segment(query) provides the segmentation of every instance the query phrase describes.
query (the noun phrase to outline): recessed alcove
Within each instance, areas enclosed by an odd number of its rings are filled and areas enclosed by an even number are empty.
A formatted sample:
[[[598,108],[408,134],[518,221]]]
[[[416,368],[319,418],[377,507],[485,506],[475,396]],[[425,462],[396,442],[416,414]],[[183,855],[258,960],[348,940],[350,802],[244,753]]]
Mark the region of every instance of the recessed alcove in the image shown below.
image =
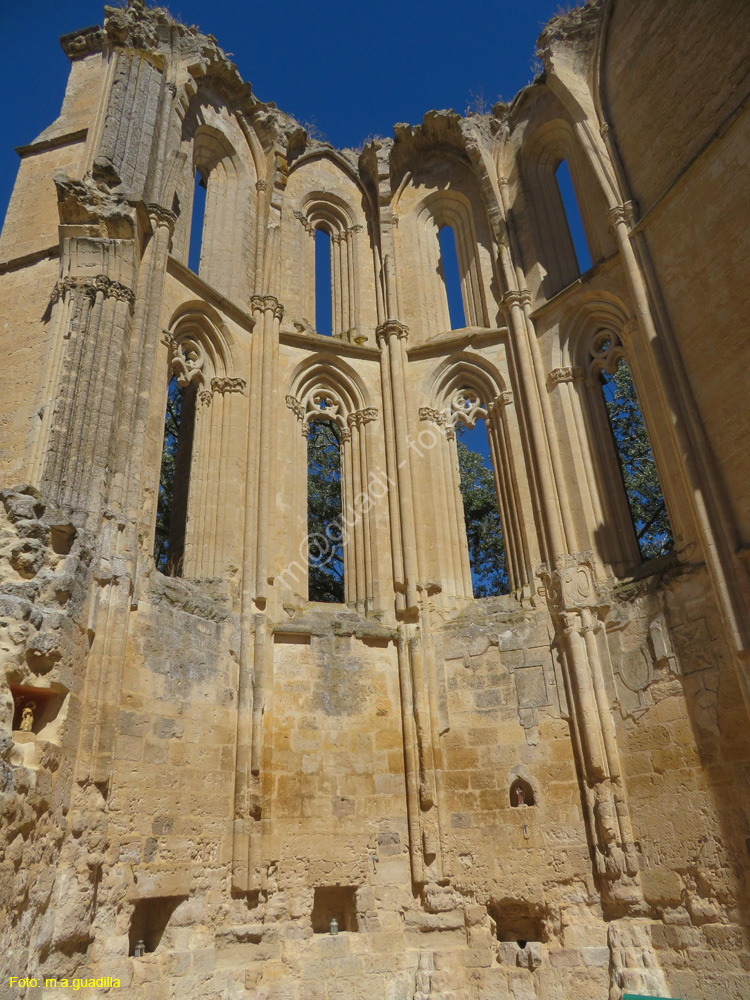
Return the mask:
[[[535,905],[524,901],[506,899],[491,902],[488,907],[488,912],[494,927],[496,939],[502,942],[515,942],[521,950],[530,942],[541,942],[545,940],[545,929],[542,909]]]
[[[512,783],[510,787],[510,803],[512,807],[527,806],[535,806],[536,802],[533,789],[530,783],[521,777],[517,777]]]
[[[157,950],[171,918],[177,907],[188,897],[184,896],[165,896],[144,898],[136,901],[131,919],[129,931],[129,955],[134,957],[139,941],[143,942],[146,954],[151,953]]]
[[[68,693],[66,690],[52,687],[39,688],[26,685],[10,684],[10,690],[14,702],[13,731],[17,733],[22,731],[23,712],[27,708],[31,708],[33,716],[31,733],[49,742],[55,743],[59,741],[59,729],[65,714],[62,710]]]
[[[330,927],[332,919],[336,919],[339,932],[355,932],[359,930],[356,907],[356,887],[350,886],[324,886],[315,888],[312,915],[312,925],[314,933],[319,934],[330,933]]]

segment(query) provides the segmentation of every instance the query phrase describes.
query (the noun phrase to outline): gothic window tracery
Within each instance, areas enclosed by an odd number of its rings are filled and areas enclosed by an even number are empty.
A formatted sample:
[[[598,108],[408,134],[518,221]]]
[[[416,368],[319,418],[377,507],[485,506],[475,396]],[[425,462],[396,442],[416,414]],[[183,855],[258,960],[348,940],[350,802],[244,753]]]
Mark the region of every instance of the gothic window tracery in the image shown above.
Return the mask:
[[[433,483],[432,499],[436,520],[449,527],[441,535],[438,546],[439,573],[444,589],[461,597],[474,597],[473,567],[479,596],[518,590],[530,580],[528,536],[517,486],[518,474],[510,441],[515,432],[508,428],[508,410],[513,398],[499,380],[469,361],[450,362],[438,379],[434,393],[435,405],[420,408],[420,418],[437,426],[437,456],[430,456],[428,473]],[[481,421],[486,426],[487,442],[492,470],[492,495],[489,505],[484,503],[487,483],[477,478],[486,466],[478,455],[476,461],[462,452],[461,436],[471,431]],[[487,544],[472,545],[472,553],[495,548],[497,558],[480,569],[479,564],[471,565],[470,544],[476,531],[484,531]],[[462,500],[461,463],[467,482]]]
[[[378,417],[378,410],[367,405],[360,387],[338,372],[316,364],[296,380],[285,402],[299,426],[291,473],[294,530],[290,539],[290,565],[302,558],[305,562],[301,573],[280,581],[296,593],[314,600],[334,600],[334,596],[360,611],[371,610],[376,602],[374,503],[370,492],[368,428]],[[333,583],[334,577],[340,581],[340,589]]]

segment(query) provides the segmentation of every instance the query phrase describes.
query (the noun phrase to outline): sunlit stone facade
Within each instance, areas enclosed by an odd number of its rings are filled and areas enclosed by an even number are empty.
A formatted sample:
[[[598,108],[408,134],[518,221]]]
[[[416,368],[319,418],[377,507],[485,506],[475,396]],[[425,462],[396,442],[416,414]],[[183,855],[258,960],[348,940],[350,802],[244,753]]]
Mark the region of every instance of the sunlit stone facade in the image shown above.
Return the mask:
[[[295,120],[257,99],[213,39],[137,2],[107,11],[104,25],[62,38],[72,69],[59,118],[26,147],[0,242],[2,368],[0,400],[0,897],[3,976],[37,976],[36,992],[12,984],[7,997],[68,996],[44,977],[102,979],[85,994],[145,1000],[489,1000],[620,1000],[623,992],[704,1000],[749,997],[750,768],[747,554],[750,535],[747,332],[750,6],[734,0],[698,4],[601,0],[554,19],[538,41],[544,72],[513,100],[484,115],[434,111],[355,152],[312,140]],[[675,536],[673,553],[642,564],[597,375],[625,357],[633,373]],[[313,419],[335,420],[341,444],[345,604],[308,601],[306,432]],[[474,600],[458,474],[455,426],[486,420],[508,566],[510,594]],[[153,551],[168,382],[191,392],[191,433],[180,459],[180,576],[157,572]],[[593,266],[581,277],[554,171],[564,159],[570,168]],[[452,330],[437,236],[447,224],[455,235],[466,327]],[[315,231],[330,234],[332,337],[316,333]],[[187,266],[196,171],[207,188],[199,271]]]

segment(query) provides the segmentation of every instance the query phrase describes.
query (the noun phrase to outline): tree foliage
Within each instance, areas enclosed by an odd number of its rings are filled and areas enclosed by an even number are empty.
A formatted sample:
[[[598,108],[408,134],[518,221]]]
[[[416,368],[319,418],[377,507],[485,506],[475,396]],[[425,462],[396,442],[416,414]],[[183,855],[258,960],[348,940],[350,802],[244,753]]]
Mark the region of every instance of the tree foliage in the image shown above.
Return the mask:
[[[343,546],[342,541],[341,457],[338,425],[328,420],[314,420],[309,425],[307,453],[308,461],[308,475],[309,599],[313,601],[344,602]]]
[[[168,566],[170,529],[174,502],[175,468],[179,429],[183,399],[183,391],[178,386],[176,377],[172,377],[168,387],[164,437],[162,454],[154,547],[154,558],[157,570],[174,576],[174,567]]]
[[[621,359],[613,375],[601,374],[606,409],[612,431],[629,506],[642,558],[646,561],[672,550],[674,541],[661,486],[658,477],[651,448],[631,375],[625,359]]]
[[[456,429],[461,491],[475,597],[487,597],[507,593],[509,585],[505,559],[505,553],[493,472],[486,463],[482,455],[468,448],[461,438],[465,431],[465,425],[459,424]]]

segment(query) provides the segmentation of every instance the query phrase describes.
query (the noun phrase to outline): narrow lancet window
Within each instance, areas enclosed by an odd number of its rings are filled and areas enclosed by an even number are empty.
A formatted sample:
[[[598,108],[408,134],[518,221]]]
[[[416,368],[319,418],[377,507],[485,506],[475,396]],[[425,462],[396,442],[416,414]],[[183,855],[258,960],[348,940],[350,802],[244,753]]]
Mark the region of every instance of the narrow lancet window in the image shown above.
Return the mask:
[[[626,360],[622,356],[611,374],[602,369],[599,375],[608,417],[640,553],[643,560],[655,558],[671,550],[674,543],[672,530],[652,451],[632,378]],[[601,342],[596,345],[600,351],[606,351],[610,344]]]
[[[189,487],[195,416],[196,385],[192,383],[184,389],[178,386],[177,376],[172,376],[168,386],[154,548],[154,557],[157,569],[170,576],[182,576]]]
[[[459,329],[466,326],[460,271],[454,231],[451,226],[445,225],[440,230],[438,235],[440,250],[440,271],[443,280],[447,298],[451,329]]]
[[[567,161],[563,159],[556,169],[555,175],[563,205],[571,239],[575,252],[579,274],[591,269],[592,262],[580,211]]]
[[[308,473],[307,479],[309,599],[313,601],[332,602],[345,602],[345,592],[343,546],[344,530],[342,511],[341,456],[340,431],[338,425],[330,419],[314,420],[309,423],[307,443]]]
[[[188,266],[195,274],[199,273],[204,229],[207,185],[200,171],[196,170],[195,175],[190,234],[190,242],[188,260]]]
[[[332,247],[330,234],[325,230],[320,228],[315,231],[315,316],[316,330],[318,334],[332,335],[332,280],[331,255]]]
[[[495,596],[508,593],[509,585],[502,529],[499,515],[497,493],[486,424],[483,419],[477,419],[472,429],[458,421],[456,428],[460,483],[469,553],[474,598]]]

